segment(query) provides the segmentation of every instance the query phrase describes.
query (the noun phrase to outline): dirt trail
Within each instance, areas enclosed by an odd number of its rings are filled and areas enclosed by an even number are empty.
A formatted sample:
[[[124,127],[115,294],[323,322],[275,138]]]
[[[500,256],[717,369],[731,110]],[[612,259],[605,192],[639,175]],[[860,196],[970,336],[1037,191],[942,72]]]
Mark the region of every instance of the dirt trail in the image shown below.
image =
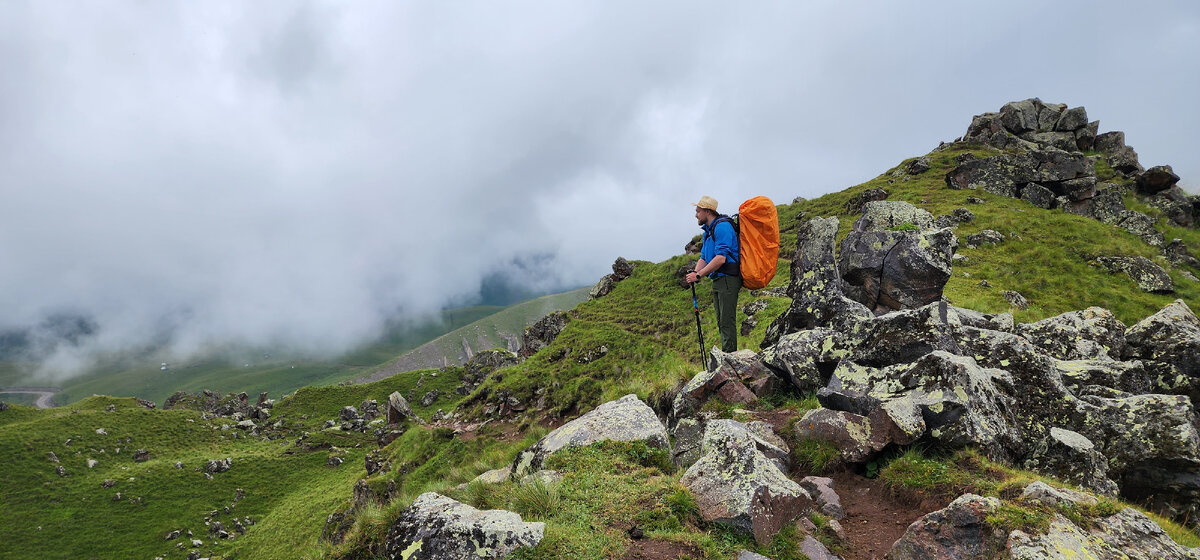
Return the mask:
[[[846,517],[840,522],[845,532],[846,548],[841,555],[846,560],[867,560],[882,559],[911,523],[927,513],[945,506],[930,502],[914,505],[895,498],[882,482],[847,472],[840,472],[829,475],[834,481],[834,489],[840,497]]]

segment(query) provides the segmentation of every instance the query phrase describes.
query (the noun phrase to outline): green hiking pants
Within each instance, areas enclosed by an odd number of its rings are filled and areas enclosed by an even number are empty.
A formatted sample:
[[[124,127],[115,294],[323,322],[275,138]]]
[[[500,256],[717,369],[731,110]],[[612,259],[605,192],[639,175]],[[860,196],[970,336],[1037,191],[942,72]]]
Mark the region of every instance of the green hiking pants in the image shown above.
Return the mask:
[[[742,278],[738,276],[721,276],[712,280],[713,287],[714,307],[716,315],[721,344],[721,350],[726,353],[737,351],[737,334],[736,321],[737,303],[739,292],[742,286]]]

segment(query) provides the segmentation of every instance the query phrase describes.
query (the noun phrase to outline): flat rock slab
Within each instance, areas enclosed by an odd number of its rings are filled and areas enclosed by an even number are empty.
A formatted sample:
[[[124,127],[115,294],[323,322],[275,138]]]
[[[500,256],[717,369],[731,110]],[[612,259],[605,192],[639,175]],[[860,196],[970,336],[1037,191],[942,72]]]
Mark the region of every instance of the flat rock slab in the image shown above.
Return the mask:
[[[666,430],[651,408],[641,401],[633,393],[617,400],[606,403],[549,433],[535,444],[519,453],[513,462],[512,477],[517,478],[541,469],[550,455],[567,448],[586,446],[599,441],[643,441],[652,447],[666,449],[670,447]]]
[[[398,560],[471,560],[504,558],[519,548],[536,546],[543,538],[544,522],[523,522],[518,514],[501,510],[482,511],[431,491],[418,497],[411,506],[401,513],[388,532],[386,547],[388,558]]]

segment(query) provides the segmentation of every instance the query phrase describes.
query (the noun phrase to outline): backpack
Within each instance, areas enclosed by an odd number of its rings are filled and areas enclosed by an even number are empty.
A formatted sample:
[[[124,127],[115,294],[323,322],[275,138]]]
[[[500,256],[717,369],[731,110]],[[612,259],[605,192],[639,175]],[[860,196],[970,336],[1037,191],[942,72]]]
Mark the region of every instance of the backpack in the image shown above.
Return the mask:
[[[713,224],[713,231],[718,221],[729,221],[733,227],[738,242],[740,261],[736,263],[727,263],[717,270],[723,274],[742,276],[744,288],[753,290],[766,287],[776,274],[779,249],[779,227],[776,207],[770,199],[764,196],[758,196],[743,202],[739,208],[739,212],[732,217],[720,216]]]

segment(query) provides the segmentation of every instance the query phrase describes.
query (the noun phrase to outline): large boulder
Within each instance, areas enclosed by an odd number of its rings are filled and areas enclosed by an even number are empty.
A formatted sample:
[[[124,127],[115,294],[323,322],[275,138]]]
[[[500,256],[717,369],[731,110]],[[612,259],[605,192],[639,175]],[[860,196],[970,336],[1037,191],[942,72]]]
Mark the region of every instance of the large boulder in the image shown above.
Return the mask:
[[[841,343],[840,331],[826,328],[799,331],[783,336],[776,344],[765,350],[761,355],[763,362],[781,377],[789,382],[798,390],[802,392],[814,391],[826,384],[833,369],[844,356],[847,350]]]
[[[505,558],[519,548],[536,546],[543,538],[544,522],[523,522],[518,514],[501,510],[482,511],[433,492],[429,492],[419,496],[410,507],[404,510],[390,527],[386,540],[386,553],[390,560],[468,560]]]
[[[1167,364],[1175,375],[1191,379],[1200,378],[1200,320],[1183,300],[1176,300],[1158,312],[1130,327],[1125,333],[1127,343],[1124,354],[1128,358],[1137,358]]]
[[[630,394],[614,401],[607,402],[578,418],[552,431],[536,443],[518,454],[513,462],[513,476],[518,478],[543,468],[548,457],[563,449],[586,446],[596,442],[608,440],[619,441],[643,441],[651,447],[669,449],[669,442],[665,428],[655,415],[653,410],[634,395]]]
[[[717,420],[709,423],[705,433],[701,458],[685,472],[680,481],[695,497],[702,517],[705,521],[719,523],[751,533],[758,543],[765,545],[782,528],[810,509],[813,500],[806,491],[782,472],[775,461],[765,455],[760,449],[761,444],[745,426],[731,420]]]
[[[1109,310],[1098,307],[1090,307],[1085,310],[1068,312],[1032,323],[1019,324],[1015,327],[1014,332],[1028,339],[1041,350],[1056,358],[1064,360],[1080,360],[1098,358],[1120,359],[1125,345],[1125,325]]]
[[[926,211],[900,200],[867,203],[863,216],[856,221],[852,232],[843,240],[837,269],[843,281],[847,297],[859,302],[876,313],[918,307],[939,299],[951,273],[953,255],[957,247],[957,238],[950,228],[926,230],[933,222],[932,216]]]
[[[1136,152],[1132,147],[1126,145],[1124,131],[1112,131],[1096,135],[1094,143],[1094,149],[1099,151],[1113,169],[1127,175],[1137,174],[1143,171]]]
[[[465,395],[471,393],[491,375],[496,370],[516,364],[519,360],[517,355],[506,350],[498,349],[476,352],[464,365],[464,369],[459,385],[455,390],[456,394]],[[547,330],[552,330],[552,327],[547,327]]]

